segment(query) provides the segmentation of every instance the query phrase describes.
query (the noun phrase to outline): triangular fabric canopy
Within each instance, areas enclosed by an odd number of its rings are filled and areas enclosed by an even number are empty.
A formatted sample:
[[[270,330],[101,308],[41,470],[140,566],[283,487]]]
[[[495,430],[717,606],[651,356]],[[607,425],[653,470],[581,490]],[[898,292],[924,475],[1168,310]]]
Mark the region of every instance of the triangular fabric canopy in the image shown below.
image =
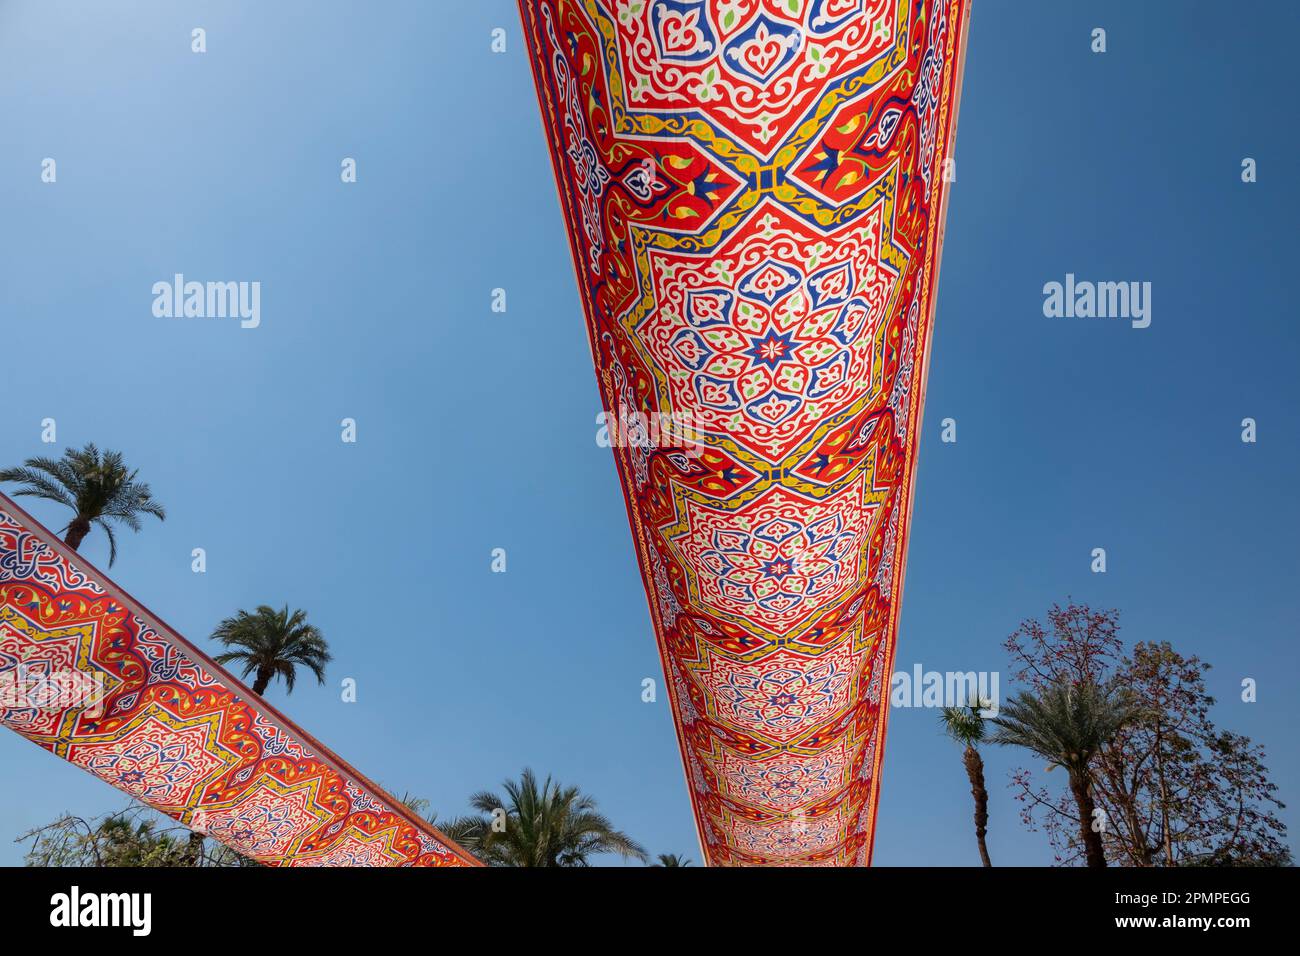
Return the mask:
[[[159,811],[264,864],[288,866],[472,866],[478,862],[255,695],[4,496],[0,494],[0,722],[49,751]]]

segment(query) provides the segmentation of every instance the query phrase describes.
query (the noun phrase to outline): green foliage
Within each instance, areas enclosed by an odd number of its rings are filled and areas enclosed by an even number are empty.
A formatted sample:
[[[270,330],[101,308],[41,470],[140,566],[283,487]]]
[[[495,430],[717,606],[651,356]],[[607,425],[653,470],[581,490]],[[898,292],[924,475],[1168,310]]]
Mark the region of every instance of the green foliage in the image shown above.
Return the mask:
[[[231,649],[213,658],[220,664],[242,664],[242,676],[256,675],[252,690],[260,696],[270,681],[277,677],[284,679],[288,693],[294,690],[298,666],[306,667],[316,676],[320,685],[325,683],[325,666],[332,658],[323,635],[316,627],[307,623],[305,612],[299,609],[290,613],[287,605],[279,611],[263,604],[252,614],[243,610],[219,624],[211,637]]]
[[[973,747],[984,740],[986,735],[985,718],[980,714],[979,709],[975,704],[958,707],[944,707],[939,717],[945,733],[953,740],[963,745]]]
[[[88,819],[66,814],[53,822],[20,835],[15,842],[33,841],[25,857],[26,865],[34,867],[190,867],[195,866],[252,867],[260,864],[214,841],[209,841],[146,806],[133,804],[124,809]]]
[[[998,716],[991,721],[999,728],[992,737],[993,743],[1024,747],[1052,764],[1061,766],[1074,776],[1087,777],[1089,763],[1105,744],[1109,743],[1124,725],[1135,719],[1141,711],[1129,690],[1114,684],[1103,686],[1093,681],[1077,683],[1062,679],[1046,685],[1038,692],[1022,691],[1002,706]]]
[[[446,836],[489,865],[523,867],[588,867],[591,856],[610,852],[645,862],[649,858],[645,850],[596,810],[596,801],[573,787],[565,787],[548,777],[540,784],[532,770],[525,768],[519,780],[508,780],[503,783],[504,796],[484,790],[472,796],[469,803],[478,814],[458,817],[437,825]]]
[[[1119,687],[1142,706],[1093,756],[1087,767],[1088,792],[1106,823],[1100,834],[1108,859],[1129,866],[1290,866],[1285,827],[1274,811],[1283,807],[1266,765],[1264,748],[1244,735],[1219,729],[1212,718],[1215,702],[1205,686],[1210,665],[1194,656],[1183,656],[1167,641],[1138,642],[1128,651],[1119,635],[1119,612],[1071,602],[1051,606],[1044,622],[1027,618],[1003,645],[1012,659],[1014,679],[1039,692],[1058,682]],[[1086,842],[1075,824],[1075,795],[1054,785],[1036,784],[1030,771],[1019,767],[1011,777],[1022,820],[1032,830],[1045,830],[1061,864],[1078,862]]]
[[[18,842],[30,839],[34,842],[25,856],[26,865],[36,867],[172,867],[192,865],[184,835],[174,830],[159,830],[159,820],[151,817],[145,808],[135,807],[89,820],[69,815],[20,836]]]
[[[120,524],[137,533],[142,529],[141,515],[150,515],[162,520],[166,517],[164,507],[153,499],[149,485],[137,480],[137,471],[127,469],[121,453],[109,450],[102,454],[92,442],[79,451],[68,447],[61,459],[37,457],[28,459],[23,467],[0,470],[0,481],[20,484],[14,496],[31,496],[61,504],[74,511],[74,517],[65,530],[69,531],[68,544],[75,550],[94,524],[102,528],[108,537],[110,548],[110,567],[115,563],[118,549],[113,525]]]

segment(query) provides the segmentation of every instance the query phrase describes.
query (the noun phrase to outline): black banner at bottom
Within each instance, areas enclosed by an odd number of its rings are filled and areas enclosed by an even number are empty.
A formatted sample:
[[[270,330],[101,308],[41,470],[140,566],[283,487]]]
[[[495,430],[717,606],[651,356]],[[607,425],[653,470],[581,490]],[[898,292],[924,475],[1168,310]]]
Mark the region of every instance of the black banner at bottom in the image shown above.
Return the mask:
[[[8,946],[48,934],[81,944],[221,946],[289,939],[298,944],[410,945],[412,933],[446,949],[485,931],[494,942],[509,938],[603,942],[687,933],[691,943],[770,929],[875,939],[886,928],[923,946],[953,938],[981,946],[1030,938],[1087,942],[1097,938],[1185,940],[1194,934],[1229,946],[1243,933],[1284,931],[1294,918],[1295,869],[1282,869],[762,869],[668,869],[619,867],[544,871],[509,869],[446,870],[98,869],[0,869],[4,890],[3,938]]]

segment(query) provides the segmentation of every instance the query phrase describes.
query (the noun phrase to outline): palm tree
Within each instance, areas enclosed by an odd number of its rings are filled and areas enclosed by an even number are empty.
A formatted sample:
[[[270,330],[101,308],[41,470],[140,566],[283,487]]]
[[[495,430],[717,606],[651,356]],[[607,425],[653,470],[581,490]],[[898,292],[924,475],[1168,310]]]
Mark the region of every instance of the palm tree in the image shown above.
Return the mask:
[[[235,648],[214,657],[219,664],[242,663],[244,679],[254,672],[253,693],[261,697],[274,676],[282,676],[290,694],[295,686],[297,667],[301,665],[311,670],[322,685],[325,681],[325,666],[332,658],[323,635],[316,627],[307,623],[304,610],[296,610],[290,615],[287,605],[279,611],[262,604],[253,615],[243,610],[219,623],[212,636],[229,648]],[[190,835],[187,849],[194,866],[201,864],[204,835],[194,830]]]
[[[282,677],[290,694],[294,688],[298,666],[303,666],[312,671],[323,686],[325,679],[325,666],[332,658],[323,635],[316,627],[307,623],[304,610],[296,610],[290,613],[287,605],[279,611],[262,604],[252,615],[242,609],[233,617],[223,620],[211,636],[233,650],[216,655],[215,660],[222,665],[237,663],[243,664],[243,678],[255,673],[252,693],[262,696],[273,677]]]
[[[439,830],[444,836],[475,857],[484,862],[493,862],[485,845],[491,833],[491,822],[475,815],[463,815],[439,822],[436,811],[428,817],[428,822]]]
[[[1089,763],[1102,747],[1111,742],[1120,729],[1140,713],[1130,692],[1114,684],[1103,686],[1091,681],[1079,683],[1059,680],[1042,688],[1038,696],[1023,691],[1002,707],[999,715],[991,721],[999,728],[992,738],[994,743],[1024,747],[1049,762],[1049,766],[1062,766],[1069,774],[1069,785],[1077,806],[1081,839],[1088,867],[1106,867],[1102,837],[1094,827],[1095,804],[1092,795],[1093,781]]]
[[[941,723],[946,734],[957,743],[964,745],[963,762],[968,775],[975,804],[974,822],[978,847],[983,866],[991,867],[986,841],[988,817],[988,793],[985,786],[983,761],[976,745],[985,739],[985,720],[976,702],[964,707],[944,707],[941,713]]]
[[[587,867],[591,855],[612,852],[644,862],[649,858],[645,850],[623,832],[616,830],[608,819],[596,811],[596,801],[573,787],[563,787],[548,776],[540,785],[532,770],[526,768],[518,781],[508,780],[503,783],[504,797],[484,790],[472,796],[469,804],[483,816],[459,817],[439,827],[448,837],[490,865],[525,867]]]
[[[113,522],[117,522],[138,533],[141,529],[140,515],[150,515],[165,520],[165,508],[153,499],[149,486],[136,480],[138,471],[127,471],[121,452],[107,451],[102,454],[92,442],[79,451],[68,447],[61,459],[29,458],[23,467],[0,470],[0,482],[14,482],[24,486],[14,492],[15,496],[31,496],[57,502],[73,510],[74,516],[65,529],[64,543],[75,552],[95,524],[99,525],[107,535],[110,547],[109,567],[115,563],[117,551]]]
[[[656,863],[651,864],[652,867],[661,867],[666,868],[690,866],[691,861],[677,854],[659,854]]]

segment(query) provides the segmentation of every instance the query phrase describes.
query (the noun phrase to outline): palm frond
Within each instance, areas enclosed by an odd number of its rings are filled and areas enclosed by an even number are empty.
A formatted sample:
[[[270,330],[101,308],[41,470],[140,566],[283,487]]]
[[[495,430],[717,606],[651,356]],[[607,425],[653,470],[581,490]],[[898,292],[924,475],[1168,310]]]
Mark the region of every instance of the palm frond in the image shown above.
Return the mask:
[[[110,548],[109,565],[111,568],[115,563],[117,552],[117,543],[115,534],[112,527],[105,521],[101,517],[93,522],[103,529],[108,539]]]
[[[1112,741],[1121,728],[1139,716],[1141,711],[1129,692],[1115,685],[1101,685],[1091,681],[1079,684],[1062,680],[1048,685],[1039,693],[1021,692],[1001,707],[999,715],[991,721],[997,728],[991,740],[996,744],[1022,747],[1076,775],[1085,775],[1091,758],[1104,746]]]
[[[986,735],[985,719],[974,704],[960,707],[944,707],[940,713],[940,721],[945,733],[956,742],[969,746],[974,746],[983,740]]]
[[[14,491],[14,496],[31,496],[53,501],[68,507],[75,507],[75,499],[69,491],[51,478],[32,467],[20,467],[0,471],[0,482],[18,483],[25,486]]]

